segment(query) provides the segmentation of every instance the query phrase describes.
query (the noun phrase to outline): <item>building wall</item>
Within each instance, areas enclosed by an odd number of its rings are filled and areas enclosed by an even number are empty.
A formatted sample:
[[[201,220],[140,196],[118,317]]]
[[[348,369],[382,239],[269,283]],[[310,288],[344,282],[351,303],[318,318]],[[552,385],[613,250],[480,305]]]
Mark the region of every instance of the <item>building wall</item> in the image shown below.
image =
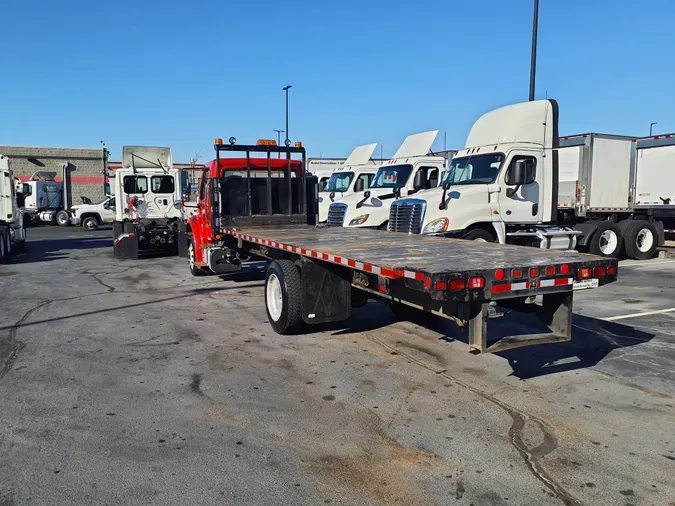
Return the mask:
[[[103,170],[104,162],[102,149],[85,149],[42,147],[8,146],[0,146],[0,152],[9,158],[11,169],[14,175],[24,181],[28,180],[35,172],[56,172],[56,181],[62,181],[63,164],[69,163],[67,182],[67,187],[71,205],[81,203],[80,196],[85,196],[95,202],[105,199]]]

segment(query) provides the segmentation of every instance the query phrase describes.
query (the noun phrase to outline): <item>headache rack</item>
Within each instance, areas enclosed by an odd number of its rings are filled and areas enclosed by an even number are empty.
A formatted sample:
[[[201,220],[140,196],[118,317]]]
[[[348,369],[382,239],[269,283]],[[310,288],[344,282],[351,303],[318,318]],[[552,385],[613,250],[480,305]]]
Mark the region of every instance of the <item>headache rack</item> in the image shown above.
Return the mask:
[[[246,154],[242,169],[246,172],[245,177],[222,177],[209,181],[214,211],[211,218],[214,231],[222,227],[237,227],[249,225],[282,225],[311,223],[316,200],[313,196],[315,191],[314,177],[307,176],[305,170],[306,152],[303,146],[279,146],[268,141],[254,145],[238,145],[231,139],[228,145],[217,139],[214,148],[216,152],[216,165],[219,175],[223,152],[235,152]],[[267,175],[260,178],[261,169],[259,163],[261,158],[266,160]],[[258,163],[255,168],[255,175],[251,162],[254,157]],[[252,153],[263,155],[251,157]]]

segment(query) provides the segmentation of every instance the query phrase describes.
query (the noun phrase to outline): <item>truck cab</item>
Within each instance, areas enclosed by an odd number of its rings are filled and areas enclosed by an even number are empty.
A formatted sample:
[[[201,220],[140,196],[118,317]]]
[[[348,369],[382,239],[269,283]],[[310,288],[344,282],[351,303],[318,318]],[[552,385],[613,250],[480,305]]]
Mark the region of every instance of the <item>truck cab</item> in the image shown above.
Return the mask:
[[[119,258],[137,258],[140,251],[171,248],[177,245],[178,228],[182,218],[182,179],[180,170],[173,168],[170,147],[138,146],[123,146],[123,166],[115,172],[113,193],[115,197],[115,217],[113,225],[115,256]]]
[[[274,140],[261,139],[254,145],[238,145],[232,137],[227,145],[220,139],[216,139],[215,147],[217,158],[205,164],[202,173],[198,195],[197,212],[187,219],[185,237],[181,237],[180,249],[185,248],[192,274],[196,276],[238,270],[242,262],[246,260],[224,246],[220,229],[226,225],[251,224],[272,226],[278,224],[316,224],[317,219],[315,177],[306,177],[304,169],[306,152],[299,141],[295,146],[279,147]],[[245,152],[247,157],[219,157],[222,152]],[[292,155],[302,155],[302,159],[291,159]],[[282,158],[271,157],[272,154],[286,155]],[[260,153],[267,156],[251,156],[252,153]]]
[[[376,175],[379,164],[371,160],[371,156],[378,144],[375,143],[356,147],[341,167],[336,167],[326,185],[320,190],[318,199],[319,207],[319,222],[323,223],[329,220],[329,208],[332,203],[354,194],[362,192],[368,188]]]
[[[447,160],[440,156],[426,156],[430,149],[439,131],[431,131],[408,136],[392,159],[380,166],[370,186],[331,204],[329,209],[328,224],[334,226],[374,228],[387,228],[391,203],[402,196],[413,195],[421,191],[436,187],[440,182]]]
[[[24,218],[24,196],[22,191],[17,191],[17,189],[23,190],[22,184],[14,178],[10,167],[8,158],[0,153],[0,262],[6,261],[11,255],[15,247],[25,242],[26,236]]]
[[[578,233],[573,228],[557,226],[558,155],[554,148],[558,142],[558,106],[554,100],[541,100],[503,107],[485,114],[475,122],[468,136],[465,147],[453,159],[443,179],[440,187],[421,192],[414,197],[397,200],[391,208],[389,229],[396,232],[431,234],[482,241],[531,245],[545,248],[574,249]]]

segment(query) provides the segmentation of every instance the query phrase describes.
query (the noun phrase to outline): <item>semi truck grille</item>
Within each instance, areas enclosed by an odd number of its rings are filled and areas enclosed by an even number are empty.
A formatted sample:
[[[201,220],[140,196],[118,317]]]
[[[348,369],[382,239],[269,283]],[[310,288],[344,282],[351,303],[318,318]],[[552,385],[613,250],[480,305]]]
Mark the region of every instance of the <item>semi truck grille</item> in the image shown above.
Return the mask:
[[[417,199],[404,199],[393,202],[390,210],[389,227],[389,231],[413,234],[420,234],[426,205],[425,201]]]
[[[347,210],[347,204],[337,203],[333,203],[329,206],[328,217],[328,225],[333,226],[343,226],[343,224]]]

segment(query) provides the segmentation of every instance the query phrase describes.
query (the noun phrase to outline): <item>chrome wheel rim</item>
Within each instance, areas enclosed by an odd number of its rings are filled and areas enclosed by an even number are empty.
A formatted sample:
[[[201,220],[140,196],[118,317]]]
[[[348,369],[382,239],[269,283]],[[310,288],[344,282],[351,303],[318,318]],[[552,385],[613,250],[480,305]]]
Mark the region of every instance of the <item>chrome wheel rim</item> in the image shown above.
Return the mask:
[[[266,289],[266,304],[270,316],[275,322],[280,319],[283,307],[283,296],[281,287],[281,283],[278,277],[274,272],[268,277]]]

